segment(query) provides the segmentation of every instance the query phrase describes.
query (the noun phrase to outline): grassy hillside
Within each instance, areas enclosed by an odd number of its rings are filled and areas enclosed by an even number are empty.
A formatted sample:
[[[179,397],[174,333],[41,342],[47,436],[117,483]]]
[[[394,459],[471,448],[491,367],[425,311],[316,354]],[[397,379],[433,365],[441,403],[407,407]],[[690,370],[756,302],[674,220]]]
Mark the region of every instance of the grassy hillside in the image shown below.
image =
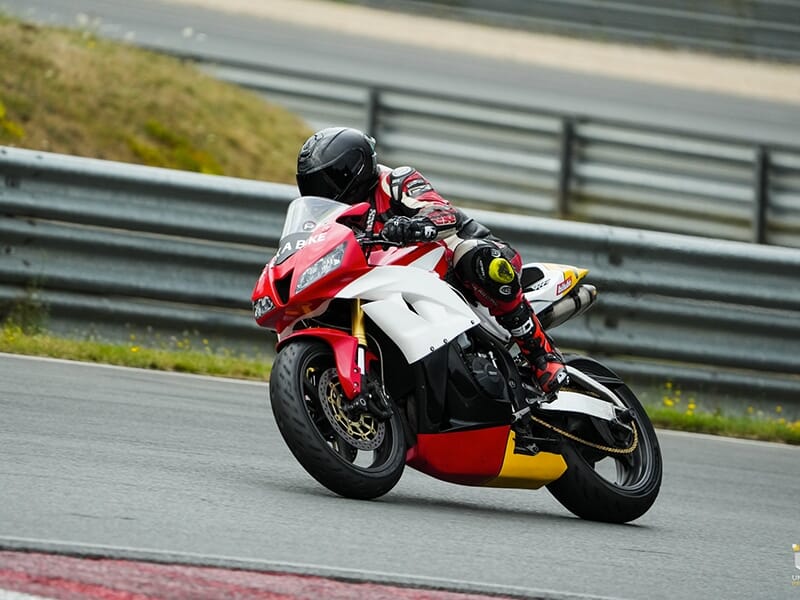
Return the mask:
[[[271,181],[294,182],[296,152],[310,132],[298,118],[285,110],[267,104],[260,96],[207,77],[192,66],[172,58],[143,51],[130,46],[97,38],[91,32],[49,28],[22,22],[0,15],[0,144],[81,156]]]

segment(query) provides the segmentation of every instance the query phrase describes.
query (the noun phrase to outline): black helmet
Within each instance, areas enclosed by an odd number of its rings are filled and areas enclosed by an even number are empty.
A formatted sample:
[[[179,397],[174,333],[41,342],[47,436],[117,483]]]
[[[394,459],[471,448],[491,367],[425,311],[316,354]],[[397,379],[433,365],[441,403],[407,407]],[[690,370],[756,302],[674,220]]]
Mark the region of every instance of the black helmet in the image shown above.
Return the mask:
[[[319,196],[350,204],[366,200],[368,194],[377,184],[379,175],[374,139],[355,129],[338,127],[322,129],[309,138],[299,151],[296,178],[301,195]]]

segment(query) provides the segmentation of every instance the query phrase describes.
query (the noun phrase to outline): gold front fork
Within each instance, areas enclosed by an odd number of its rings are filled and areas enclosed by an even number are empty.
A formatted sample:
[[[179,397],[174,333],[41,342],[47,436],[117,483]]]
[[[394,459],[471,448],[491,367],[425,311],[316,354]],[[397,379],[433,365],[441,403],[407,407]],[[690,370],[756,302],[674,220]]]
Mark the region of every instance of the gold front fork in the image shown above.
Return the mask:
[[[358,341],[360,346],[366,346],[367,342],[364,321],[364,312],[363,312],[360,299],[354,299],[352,306],[352,334]]]

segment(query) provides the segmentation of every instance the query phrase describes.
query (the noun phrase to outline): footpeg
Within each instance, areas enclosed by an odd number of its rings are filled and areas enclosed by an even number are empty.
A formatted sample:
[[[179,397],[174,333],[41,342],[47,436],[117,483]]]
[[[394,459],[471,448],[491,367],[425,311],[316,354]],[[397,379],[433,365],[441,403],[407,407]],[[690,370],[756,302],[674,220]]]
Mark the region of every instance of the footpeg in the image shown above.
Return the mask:
[[[525,417],[529,415],[531,411],[530,406],[528,406],[512,413],[512,423],[516,423],[520,421]]]

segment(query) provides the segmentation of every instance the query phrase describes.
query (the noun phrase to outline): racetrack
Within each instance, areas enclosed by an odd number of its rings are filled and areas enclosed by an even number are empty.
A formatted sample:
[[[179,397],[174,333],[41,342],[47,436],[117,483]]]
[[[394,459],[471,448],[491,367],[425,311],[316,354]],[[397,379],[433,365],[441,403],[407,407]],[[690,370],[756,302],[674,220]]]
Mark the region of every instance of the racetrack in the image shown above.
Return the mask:
[[[224,556],[260,568],[287,566],[297,570],[402,582],[439,581],[458,588],[557,597],[571,594],[617,598],[797,598],[800,589],[792,586],[792,544],[800,542],[798,515],[800,448],[659,431],[666,463],[661,495],[652,510],[632,525],[617,526],[585,522],[572,517],[545,492],[477,489],[445,484],[408,469],[395,489],[378,501],[362,502],[336,498],[307,476],[282,443],[269,409],[266,384],[0,355],[0,455],[0,546],[77,548],[85,544],[134,550],[138,558],[151,552],[193,556],[201,562],[218,565]]]

